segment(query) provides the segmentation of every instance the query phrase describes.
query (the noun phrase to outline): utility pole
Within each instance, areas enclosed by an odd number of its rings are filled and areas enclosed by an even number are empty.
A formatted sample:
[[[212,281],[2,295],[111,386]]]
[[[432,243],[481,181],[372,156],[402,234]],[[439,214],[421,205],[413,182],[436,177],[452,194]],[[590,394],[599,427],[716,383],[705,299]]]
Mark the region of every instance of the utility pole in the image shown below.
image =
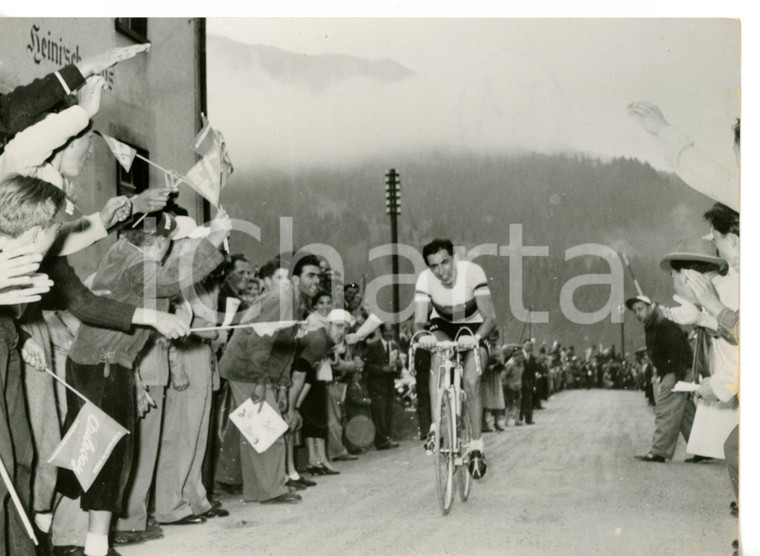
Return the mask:
[[[625,336],[624,325],[625,307],[623,310],[623,317],[621,320],[620,326],[621,340],[621,349],[620,356],[622,361],[626,360],[625,359]]]
[[[532,321],[531,317],[532,313],[532,306],[529,306],[528,323],[528,338],[531,339],[531,344],[532,342],[533,337],[532,328]]]
[[[399,340],[399,324],[398,320],[399,310],[399,288],[398,277],[399,273],[398,254],[398,240],[397,217],[400,213],[400,207],[401,203],[400,192],[401,185],[399,173],[395,169],[391,169],[385,174],[386,213],[390,215],[392,260],[392,273],[393,277],[392,288],[392,305],[394,316],[394,336],[397,344]]]

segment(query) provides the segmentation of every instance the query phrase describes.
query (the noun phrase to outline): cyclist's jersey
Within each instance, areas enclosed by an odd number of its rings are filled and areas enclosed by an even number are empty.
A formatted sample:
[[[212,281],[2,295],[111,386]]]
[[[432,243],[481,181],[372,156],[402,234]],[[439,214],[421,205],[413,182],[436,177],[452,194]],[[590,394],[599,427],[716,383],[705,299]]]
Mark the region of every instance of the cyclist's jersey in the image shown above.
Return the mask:
[[[449,288],[445,287],[434,275],[430,269],[424,270],[418,278],[415,288],[415,301],[430,302],[432,309],[431,320],[436,318],[459,324],[480,323],[484,320],[477,307],[476,296],[490,295],[490,290],[486,276],[482,268],[477,264],[467,261],[456,261],[456,276],[454,284]]]

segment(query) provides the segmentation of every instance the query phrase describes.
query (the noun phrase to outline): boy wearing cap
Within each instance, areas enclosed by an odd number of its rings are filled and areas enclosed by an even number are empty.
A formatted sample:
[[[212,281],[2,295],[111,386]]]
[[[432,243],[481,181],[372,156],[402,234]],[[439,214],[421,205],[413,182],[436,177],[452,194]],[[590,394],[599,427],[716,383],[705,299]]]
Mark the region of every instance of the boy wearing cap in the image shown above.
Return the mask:
[[[646,347],[655,368],[657,379],[655,390],[655,430],[650,450],[646,454],[634,456],[645,462],[664,462],[673,456],[678,440],[679,431],[688,441],[695,414],[695,406],[686,393],[671,392],[677,381],[688,379],[691,373],[692,353],[685,334],[678,325],[666,319],[648,297],[640,295],[626,300],[626,306],[645,327]]]
[[[193,256],[172,260],[165,265],[161,263],[171,246],[171,240],[177,226],[174,218],[165,213],[154,213],[145,218],[139,228],[128,227],[122,238],[114,244],[101,262],[93,283],[93,289],[111,291],[110,298],[127,303],[144,304],[151,300],[159,310],[168,310],[170,298],[180,293],[182,286],[198,282],[224,260],[219,248],[231,229],[231,220],[221,211],[211,223],[211,234],[200,240]],[[104,329],[84,324],[80,329],[67,359],[67,381],[84,395],[132,433],[135,427],[135,380],[133,366],[150,333],[148,329],[140,328],[125,332]],[[108,536],[112,512],[121,512],[121,502],[125,482],[123,477],[131,467],[133,434],[128,434],[118,443],[90,489],[85,494],[70,469],[59,472],[59,491],[70,499],[80,498],[81,508],[89,512],[89,524],[85,547],[85,555],[104,556],[108,551]],[[64,428],[71,426],[83,402],[77,397],[69,393],[67,401],[69,409]],[[144,393],[140,391],[138,403],[144,403]]]

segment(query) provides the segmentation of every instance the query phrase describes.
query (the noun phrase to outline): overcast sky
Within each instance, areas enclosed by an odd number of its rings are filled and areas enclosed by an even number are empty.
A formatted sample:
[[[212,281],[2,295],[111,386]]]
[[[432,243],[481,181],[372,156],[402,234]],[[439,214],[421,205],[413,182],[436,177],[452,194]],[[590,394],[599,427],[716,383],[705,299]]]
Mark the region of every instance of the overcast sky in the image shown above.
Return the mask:
[[[358,156],[394,147],[454,146],[473,149],[516,148],[544,151],[571,149],[607,155],[635,156],[663,169],[667,167],[656,143],[626,116],[626,105],[633,100],[648,100],[660,106],[666,117],[721,161],[733,162],[729,130],[738,113],[739,67],[739,23],[731,20],[657,20],[375,19],[209,19],[208,32],[246,43],[273,46],[303,55],[343,54],[372,59],[392,59],[416,73],[416,77],[394,87],[352,85],[307,95],[281,89],[274,94],[252,93],[249,106],[230,103],[224,77],[214,71],[215,60],[210,57],[209,109],[213,120],[230,138],[232,152],[261,152],[273,164],[290,165],[354,153]],[[274,131],[261,138],[249,133],[252,119]],[[357,142],[357,125],[364,136]]]

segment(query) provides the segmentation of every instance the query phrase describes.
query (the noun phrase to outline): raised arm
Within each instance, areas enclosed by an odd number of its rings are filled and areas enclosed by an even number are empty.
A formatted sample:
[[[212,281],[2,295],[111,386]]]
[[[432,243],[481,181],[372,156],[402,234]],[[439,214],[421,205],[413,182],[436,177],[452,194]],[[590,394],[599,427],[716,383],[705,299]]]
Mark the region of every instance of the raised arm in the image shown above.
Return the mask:
[[[628,114],[639,123],[644,130],[659,139],[666,157],[676,173],[685,183],[697,191],[739,212],[739,199],[740,195],[739,176],[736,168],[719,164],[710,156],[695,146],[693,140],[669,125],[661,111],[655,104],[640,101],[631,103],[628,107]]]

